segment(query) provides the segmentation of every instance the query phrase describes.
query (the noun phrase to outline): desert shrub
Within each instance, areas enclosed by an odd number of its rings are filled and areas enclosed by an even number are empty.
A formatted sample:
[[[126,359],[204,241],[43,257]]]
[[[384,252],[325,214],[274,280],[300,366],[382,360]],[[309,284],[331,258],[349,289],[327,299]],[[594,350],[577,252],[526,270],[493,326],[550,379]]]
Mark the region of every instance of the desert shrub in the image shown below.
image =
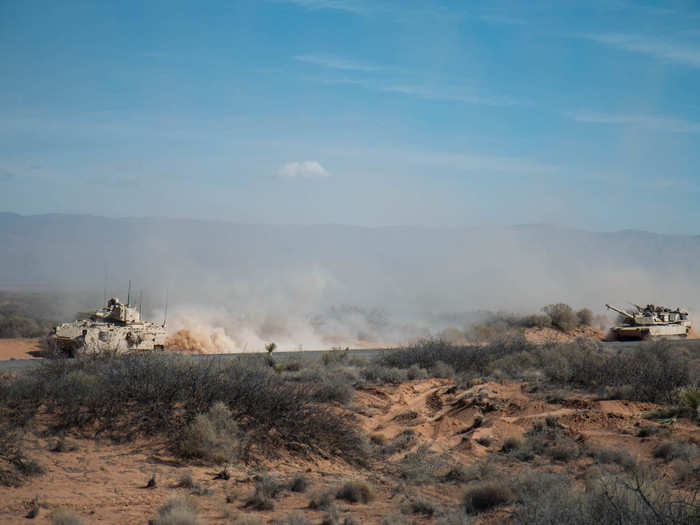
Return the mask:
[[[337,491],[336,496],[337,499],[342,499],[350,503],[368,503],[375,497],[371,486],[367,482],[356,480],[354,481],[348,481]]]
[[[217,428],[221,428],[219,416],[209,413],[217,402],[223,403],[213,412],[226,415],[224,426],[237,424],[241,434],[261,452],[273,454],[281,448],[300,455],[322,450],[339,455],[352,462],[363,462],[366,456],[365,442],[357,428],[353,414],[338,412],[316,401],[313,385],[294,383],[255,360],[197,360],[183,355],[144,353],[119,356],[108,355],[72,360],[56,360],[24,373],[20,379],[0,389],[0,410],[10,412],[25,410],[29,413],[41,404],[53,419],[55,431],[88,429],[122,439],[131,439],[139,435],[167,433],[177,436],[202,414],[210,421],[200,418],[193,429],[217,442]],[[221,439],[229,432],[218,432]]]
[[[700,449],[695,445],[691,443],[686,443],[674,440],[668,440],[661,443],[653,449],[652,453],[653,457],[666,461],[670,461],[676,459],[681,459],[687,461],[700,457]]]
[[[592,325],[594,316],[592,311],[588,308],[584,308],[576,311],[576,316],[578,325],[586,327]]]
[[[558,303],[554,304],[551,304],[542,308],[542,311],[550,317],[552,326],[564,332],[568,332],[574,329],[578,326],[579,322],[577,315],[570,306],[564,303]]]
[[[407,375],[408,379],[411,380],[424,379],[428,377],[428,373],[426,369],[420,368],[417,364],[413,364],[408,368]]]
[[[178,479],[177,486],[181,488],[186,488],[190,489],[194,487],[195,483],[194,482],[193,475],[191,471],[186,471],[180,475]]]
[[[159,509],[157,517],[150,522],[154,525],[197,525],[197,505],[191,497],[176,496],[169,499],[166,504]]]
[[[280,525],[311,525],[311,522],[308,521],[303,514],[299,512],[296,512],[289,515],[283,519],[280,523]]]
[[[245,501],[245,507],[255,510],[270,510],[274,509],[274,500],[284,487],[275,479],[266,474],[259,476],[255,483],[255,487],[253,495]]]
[[[382,366],[403,369],[408,369],[413,365],[426,370],[432,370],[439,361],[450,366],[456,373],[485,374],[490,363],[507,355],[532,349],[535,347],[527,341],[522,334],[508,334],[508,336],[493,342],[486,346],[457,346],[441,340],[427,339],[420,341],[414,345],[406,347],[384,355],[377,360]]]
[[[433,516],[436,511],[436,507],[430,502],[424,498],[420,496],[412,499],[402,507],[402,512],[409,514],[421,514],[427,516]]]
[[[51,518],[51,525],[81,525],[84,523],[77,514],[72,509],[66,508],[60,508],[52,513]]]
[[[22,485],[27,478],[41,474],[44,472],[43,468],[35,461],[27,457],[23,449],[22,444],[24,438],[22,429],[12,427],[4,422],[0,421],[0,486],[7,486],[16,487]]]
[[[435,525],[469,525],[470,521],[468,516],[461,507],[460,509],[453,509],[442,513],[442,515],[435,520]]]
[[[675,390],[671,397],[674,404],[677,405],[681,412],[680,414],[695,420],[700,418],[700,387],[685,386]]]
[[[508,484],[502,481],[488,481],[479,483],[467,488],[463,496],[463,503],[467,513],[478,513],[486,511],[498,506],[504,505],[509,503],[513,500],[513,495],[511,489]]]
[[[430,371],[431,377],[442,378],[450,378],[454,377],[455,373],[454,368],[450,365],[442,361],[437,361],[433,366]]]
[[[321,491],[312,495],[309,502],[308,507],[315,510],[328,510],[335,507],[335,501],[336,494],[330,491]]]
[[[597,462],[605,464],[616,464],[627,470],[631,470],[637,467],[637,463],[633,456],[625,450],[617,449],[611,449],[599,447],[589,447],[587,452],[590,457],[594,458]]]
[[[398,473],[400,478],[411,484],[418,485],[435,481],[438,477],[440,472],[446,468],[446,461],[426,446],[422,446],[414,452],[406,454],[398,463]]]
[[[531,314],[521,318],[520,323],[523,326],[527,328],[548,328],[552,326],[552,320],[550,316],[546,314]]]
[[[324,352],[321,357],[322,364],[325,366],[333,366],[346,363],[348,359],[349,353],[349,347],[343,350],[339,349],[335,349],[328,351]]]
[[[372,363],[362,369],[360,373],[363,379],[370,382],[382,384],[400,384],[408,380],[408,374],[406,370],[400,368],[383,366],[377,363]]]
[[[176,445],[178,453],[183,457],[198,458],[213,462],[226,462],[231,460],[234,455],[238,428],[232,417],[232,413],[224,403],[216,402],[206,414],[198,414],[190,424],[184,430]]]
[[[532,459],[536,455],[547,456],[555,461],[568,462],[579,457],[582,452],[579,443],[567,435],[559,424],[556,418],[547,418],[545,423],[539,422],[534,423],[530,430],[525,435],[525,440],[523,446],[518,449],[515,454],[518,459],[525,461]]]
[[[302,493],[306,491],[309,483],[306,477],[299,474],[294,476],[294,477],[290,483],[289,487],[291,491],[295,492]]]
[[[585,492],[578,490],[564,477],[538,474],[520,482],[517,489],[517,504],[512,513],[512,522],[518,525],[549,525],[553,524],[572,525],[587,525],[593,523],[604,525],[655,525],[660,524],[689,525],[698,521],[700,508],[691,500],[675,493],[660,480],[637,471],[628,475],[601,478],[591,482]]]
[[[522,439],[515,437],[509,437],[504,440],[501,448],[501,452],[508,453],[512,452],[519,449],[524,445]]]
[[[240,515],[234,517],[231,521],[232,525],[263,525],[263,520],[256,516],[246,514]]]
[[[404,450],[412,444],[415,440],[415,431],[411,429],[405,429],[387,443],[385,439],[381,443],[377,443],[380,447],[380,454],[387,456],[387,455],[391,455]]]

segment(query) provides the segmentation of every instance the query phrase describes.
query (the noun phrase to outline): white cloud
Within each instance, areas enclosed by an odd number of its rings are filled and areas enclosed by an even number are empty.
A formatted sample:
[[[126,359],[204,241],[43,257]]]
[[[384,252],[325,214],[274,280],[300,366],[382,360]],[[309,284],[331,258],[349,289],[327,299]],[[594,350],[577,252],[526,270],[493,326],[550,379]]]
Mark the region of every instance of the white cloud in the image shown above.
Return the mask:
[[[327,177],[331,174],[317,161],[304,161],[300,162],[290,162],[285,164],[279,169],[278,173],[280,177],[293,179],[294,178],[322,178]]]
[[[609,45],[626,51],[635,52],[648,55],[660,60],[673,62],[696,68],[700,68],[700,48],[634,35],[614,33],[607,34],[596,34],[586,35],[585,38],[601,44]]]
[[[350,71],[374,72],[384,69],[375,65],[355,62],[347,60],[342,58],[316,55],[298,55],[293,58],[300,62],[302,62],[322,66],[327,68]]]
[[[608,114],[591,112],[575,112],[564,114],[568,117],[578,122],[586,123],[620,125],[633,126],[645,128],[650,130],[675,133],[696,133],[700,132],[700,123],[675,119],[645,115]]]

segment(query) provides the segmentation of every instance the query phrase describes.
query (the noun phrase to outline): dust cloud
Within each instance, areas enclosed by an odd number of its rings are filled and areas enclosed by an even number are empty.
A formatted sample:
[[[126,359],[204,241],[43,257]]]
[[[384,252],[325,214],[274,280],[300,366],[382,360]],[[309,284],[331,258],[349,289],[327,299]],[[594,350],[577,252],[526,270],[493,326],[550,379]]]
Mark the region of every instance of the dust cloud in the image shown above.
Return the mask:
[[[0,221],[0,240],[5,248],[0,256],[0,282],[5,287],[32,282],[68,295],[102,299],[103,292],[125,298],[128,280],[132,280],[135,298],[142,291],[144,318],[162,323],[167,292],[170,344],[205,353],[262,351],[267,343],[275,342],[281,350],[392,346],[433,335],[456,336],[489,311],[533,313],[548,303],[563,302],[607,316],[604,304],[653,303],[688,309],[699,324],[700,290],[692,285],[700,279],[700,237],[665,235],[632,231],[597,233],[546,226],[459,228],[246,225],[217,222],[159,219],[113,219],[80,216],[40,217],[11,216]]]

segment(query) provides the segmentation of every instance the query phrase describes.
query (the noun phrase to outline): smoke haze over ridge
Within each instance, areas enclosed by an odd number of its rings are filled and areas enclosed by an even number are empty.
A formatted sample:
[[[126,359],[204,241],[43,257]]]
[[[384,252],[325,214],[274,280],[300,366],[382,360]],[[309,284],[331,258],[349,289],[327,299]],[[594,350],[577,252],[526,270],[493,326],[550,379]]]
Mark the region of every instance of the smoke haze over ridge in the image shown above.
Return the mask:
[[[101,299],[107,269],[107,294],[124,296],[129,278],[135,291],[145,293],[144,316],[157,321],[162,317],[166,289],[169,295],[169,328],[171,333],[181,328],[215,336],[215,351],[257,351],[272,340],[282,348],[313,348],[404,343],[416,337],[434,334],[450,326],[462,328],[484,310],[530,313],[549,303],[561,301],[603,314],[603,303],[653,302],[700,311],[700,293],[694,285],[700,276],[700,237],[665,235],[634,231],[598,233],[544,226],[460,228],[253,225],[173,219],[114,219],[88,216],[0,214],[0,288],[20,288],[30,285]]]

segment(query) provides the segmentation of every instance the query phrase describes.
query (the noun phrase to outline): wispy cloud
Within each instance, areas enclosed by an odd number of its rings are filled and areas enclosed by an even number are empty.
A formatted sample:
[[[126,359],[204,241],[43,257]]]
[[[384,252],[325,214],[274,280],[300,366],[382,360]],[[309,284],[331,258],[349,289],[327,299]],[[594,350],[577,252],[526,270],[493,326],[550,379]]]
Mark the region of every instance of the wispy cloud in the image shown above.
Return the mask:
[[[696,68],[700,68],[700,47],[689,46],[677,43],[634,35],[617,33],[607,33],[605,34],[593,34],[585,35],[585,38],[598,43],[611,46],[622,50],[644,54],[665,61],[673,62]]]
[[[278,175],[283,178],[291,179],[306,178],[324,178],[330,175],[328,171],[317,161],[308,161],[296,162],[297,161],[284,164],[278,171]]]
[[[467,93],[457,89],[446,87],[428,87],[417,85],[386,85],[380,87],[381,91],[394,93],[426,99],[452,101],[478,105],[497,106],[510,106],[522,104],[523,102],[510,97],[484,96],[479,94]]]
[[[313,79],[325,84],[354,86],[373,91],[388,93],[427,100],[460,102],[459,103],[498,107],[528,105],[527,101],[507,96],[487,95],[476,93],[465,87],[425,85],[414,83],[406,83],[398,81],[365,79],[343,77],[345,78],[329,78]]]
[[[290,3],[309,10],[331,10],[342,11],[359,15],[368,15],[374,10],[372,6],[360,0],[275,0],[284,3]]]
[[[676,119],[646,115],[637,115],[609,114],[590,112],[571,112],[564,115],[578,122],[586,123],[599,124],[621,125],[639,127],[657,131],[677,133],[696,133],[700,132],[700,123]]]
[[[370,72],[375,72],[383,70],[384,68],[376,65],[351,61],[343,58],[319,55],[298,55],[293,57],[295,61],[321,66],[326,68],[349,71]]]

